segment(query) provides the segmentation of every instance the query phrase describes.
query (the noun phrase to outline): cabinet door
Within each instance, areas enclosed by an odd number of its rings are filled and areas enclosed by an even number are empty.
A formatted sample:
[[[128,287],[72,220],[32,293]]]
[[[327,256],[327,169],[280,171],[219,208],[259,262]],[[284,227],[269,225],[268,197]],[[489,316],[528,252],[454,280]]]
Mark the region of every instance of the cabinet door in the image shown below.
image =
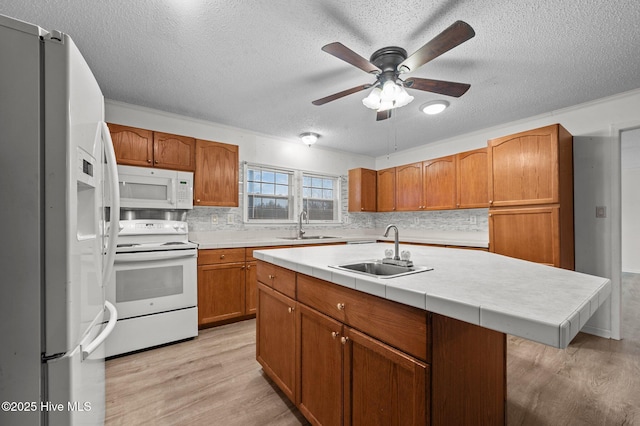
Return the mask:
[[[558,162],[558,126],[555,125],[494,139],[488,141],[489,167],[489,198],[491,206],[506,206],[559,203]]]
[[[198,266],[198,325],[204,325],[245,315],[245,262],[237,263]]]
[[[427,387],[430,383],[428,366],[402,353],[397,350],[353,329],[345,327],[346,349],[344,359],[345,425],[388,426],[394,425],[401,426],[424,426],[429,422]]]
[[[108,125],[113,142],[116,156],[116,160],[118,164],[137,166],[142,166],[153,167],[153,131],[109,123]]]
[[[300,410],[312,423],[328,426],[341,425],[343,420],[343,363],[342,324],[320,313],[301,304],[297,304],[298,322],[297,366],[299,387],[296,402]]]
[[[390,169],[379,170],[377,173],[377,210],[380,212],[384,212],[395,211],[396,205],[395,199],[396,191],[396,168],[388,168]]]
[[[257,285],[258,299],[256,345],[256,359],[262,366],[267,374],[283,391],[291,401],[295,402],[296,388],[295,363],[296,347],[295,343],[296,335],[295,301],[260,283]]]
[[[195,139],[188,137],[163,133],[158,132],[154,132],[153,138],[154,142],[154,166],[159,168],[180,170],[187,171],[195,171]]]
[[[489,215],[490,250],[491,252],[517,258],[559,267],[561,258],[560,247],[559,218],[559,207],[538,207],[536,208],[517,208],[494,210],[490,210]]]
[[[424,200],[425,208],[433,210],[452,209],[456,208],[456,167],[455,156],[449,156],[423,162],[424,196]]]
[[[246,294],[245,301],[245,314],[252,314],[256,313],[257,299],[257,286],[256,261],[252,262],[246,262],[245,284],[246,288],[245,289]]]
[[[484,208],[488,207],[488,171],[487,148],[482,148],[476,150],[460,153],[456,155],[457,187],[457,208]]]
[[[196,140],[196,166],[194,178],[194,205],[205,206],[221,206],[238,207],[238,196],[239,192],[238,185],[238,171],[239,165],[238,146],[202,140]]]
[[[360,168],[349,170],[348,212],[358,212],[362,211],[371,212],[376,212],[377,183],[377,172],[374,170]]]
[[[396,211],[416,211],[424,208],[423,197],[423,188],[422,163],[414,163],[396,167],[396,184],[395,188],[396,198]]]

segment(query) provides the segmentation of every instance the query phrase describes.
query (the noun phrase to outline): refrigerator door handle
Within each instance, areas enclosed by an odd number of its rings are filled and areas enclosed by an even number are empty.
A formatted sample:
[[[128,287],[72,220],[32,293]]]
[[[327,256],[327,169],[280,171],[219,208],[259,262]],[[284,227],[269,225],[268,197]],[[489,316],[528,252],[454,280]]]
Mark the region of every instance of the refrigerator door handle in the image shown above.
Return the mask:
[[[105,142],[104,146],[109,176],[109,185],[111,198],[110,221],[107,252],[105,265],[103,273],[103,286],[107,286],[113,271],[119,227],[120,203],[118,173],[114,148],[112,139],[106,122],[100,122],[102,138]]]
[[[89,355],[103,343],[113,330],[116,324],[118,315],[115,306],[108,301],[105,301],[105,307],[109,310],[110,314],[109,320],[106,326],[98,336],[90,343],[85,347],[81,347],[82,353],[82,360],[87,359]]]

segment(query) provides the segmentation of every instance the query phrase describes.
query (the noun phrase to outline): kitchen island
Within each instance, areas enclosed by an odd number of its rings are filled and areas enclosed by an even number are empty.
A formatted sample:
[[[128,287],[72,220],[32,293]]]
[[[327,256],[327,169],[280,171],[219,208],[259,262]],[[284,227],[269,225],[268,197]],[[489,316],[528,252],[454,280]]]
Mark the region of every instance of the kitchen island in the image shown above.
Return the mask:
[[[254,252],[258,260],[258,287],[257,358],[266,372],[313,424],[370,424],[373,420],[387,424],[504,424],[506,389],[506,333],[564,349],[610,293],[610,280],[479,251],[403,245],[400,250],[410,250],[415,265],[433,267],[430,271],[388,279],[383,279],[337,269],[329,266],[383,258],[389,244],[363,244],[323,247],[294,248]]]

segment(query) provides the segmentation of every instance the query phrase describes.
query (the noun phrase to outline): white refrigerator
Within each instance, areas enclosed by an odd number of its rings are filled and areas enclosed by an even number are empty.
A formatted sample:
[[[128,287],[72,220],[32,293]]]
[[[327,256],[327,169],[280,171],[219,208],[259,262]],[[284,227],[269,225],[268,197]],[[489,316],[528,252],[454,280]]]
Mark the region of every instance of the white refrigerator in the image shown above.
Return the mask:
[[[0,254],[0,425],[96,425],[104,423],[105,405],[104,340],[113,328],[118,315],[114,307],[105,300],[105,287],[113,284],[112,270],[119,216],[117,174],[113,149],[104,119],[104,99],[96,80],[71,38],[63,34],[0,15],[0,221],[2,225]],[[112,207],[106,210],[103,200],[110,190]]]

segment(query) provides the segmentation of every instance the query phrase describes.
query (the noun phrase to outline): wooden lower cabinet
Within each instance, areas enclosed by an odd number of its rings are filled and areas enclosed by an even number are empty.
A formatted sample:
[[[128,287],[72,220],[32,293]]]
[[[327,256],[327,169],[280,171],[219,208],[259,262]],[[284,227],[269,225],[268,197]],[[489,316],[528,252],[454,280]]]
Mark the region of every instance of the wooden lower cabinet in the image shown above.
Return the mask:
[[[255,261],[246,263],[245,278],[245,286],[246,284],[245,293],[246,294],[245,301],[245,314],[255,314],[257,309],[257,285],[256,266],[256,262]]]
[[[258,313],[256,317],[257,328],[256,339],[256,358],[266,372],[276,383],[292,402],[296,400],[296,376],[295,372],[296,364],[295,360],[296,318],[295,312],[296,302],[292,299],[280,293],[261,283],[257,283],[258,303]]]
[[[530,261],[568,269],[574,269],[574,257],[573,224],[561,223],[561,208],[556,205],[551,206],[518,208],[489,209],[489,224],[490,246],[491,252]]]
[[[398,304],[385,299],[369,300],[373,296],[362,293],[363,299],[356,305],[351,300],[354,290],[297,273],[287,278],[288,284],[294,284],[294,297],[288,297],[260,278],[272,282],[268,275],[281,275],[284,269],[258,260],[257,265],[258,287],[257,358],[266,373],[296,405],[312,425],[339,425],[399,425],[505,425],[506,418],[506,335],[461,321]],[[378,330],[387,310],[389,325],[398,322],[398,316],[404,316],[406,331],[400,341]],[[416,321],[424,322],[424,327],[419,326],[423,350],[415,350],[415,337]],[[370,323],[359,322],[361,308],[370,310]],[[421,359],[409,355],[403,347],[419,353]],[[412,310],[427,312],[423,321]]]
[[[198,325],[204,325],[227,320],[245,315],[245,262],[236,263],[198,266]]]
[[[298,324],[297,365],[299,389],[296,404],[305,417],[317,425],[343,425],[343,345],[341,341],[342,333],[342,324],[335,320],[301,304],[298,304]]]
[[[430,383],[429,366],[393,348],[354,329],[345,327],[344,335],[345,341],[344,368],[344,425],[408,425],[423,426],[427,424],[430,417],[428,410],[429,392],[428,384]]]

